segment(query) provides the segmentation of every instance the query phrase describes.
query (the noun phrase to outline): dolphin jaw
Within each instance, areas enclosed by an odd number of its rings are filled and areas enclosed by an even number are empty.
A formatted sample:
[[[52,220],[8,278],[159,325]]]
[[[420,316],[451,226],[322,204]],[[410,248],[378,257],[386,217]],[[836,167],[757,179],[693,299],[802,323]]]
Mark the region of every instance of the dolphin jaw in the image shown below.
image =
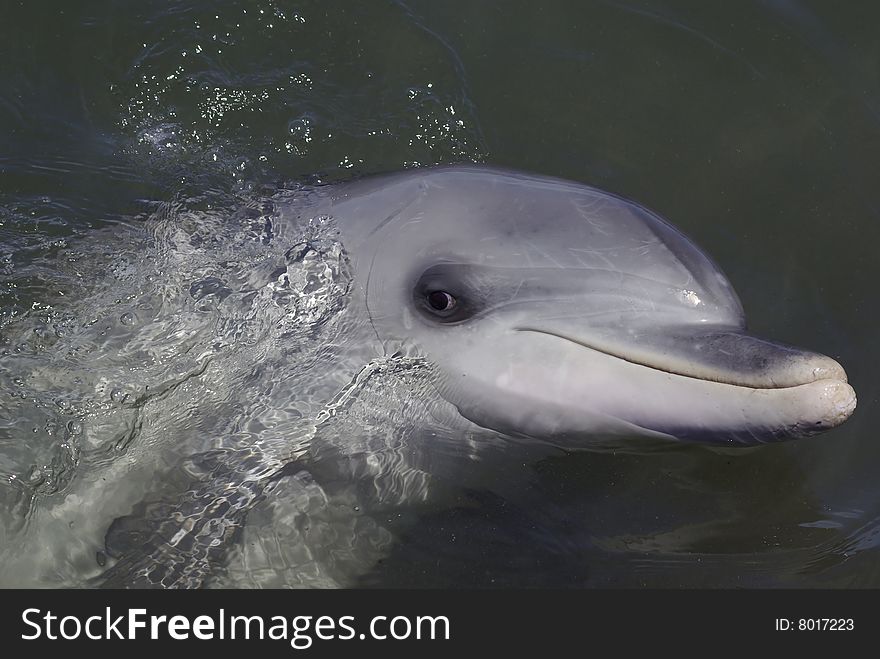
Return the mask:
[[[706,361],[712,358],[711,352],[699,353],[692,343],[679,346],[661,352],[635,345],[618,342],[614,344],[598,339],[586,339],[553,329],[525,326],[512,328],[518,332],[531,332],[548,335],[609,356],[637,365],[676,375],[754,389],[778,389],[794,387],[820,380],[848,381],[845,371],[839,363],[827,356],[754,338],[735,328],[726,331],[727,336],[740,337],[744,342],[775,351],[772,357],[752,372],[719,366],[714,367]],[[737,356],[726,351],[725,358],[729,361]],[[662,333],[661,328],[651,332]]]
[[[839,425],[851,416],[856,406],[856,394],[841,371],[819,367],[811,371],[814,379],[784,387],[731,384],[661,369],[594,348],[584,342],[541,329],[519,326],[507,334],[507,339],[496,336],[495,345],[505,344],[508,354],[540,356],[539,366],[527,366],[525,361],[508,362],[503,377],[496,377],[491,386],[502,397],[511,396],[510,406],[516,410],[518,427],[532,414],[552,408],[551,419],[533,425],[530,432],[537,437],[560,434],[570,438],[576,446],[589,436],[603,434],[662,434],[683,440],[709,444],[746,445],[811,436]],[[526,344],[521,344],[517,337],[535,337]]]

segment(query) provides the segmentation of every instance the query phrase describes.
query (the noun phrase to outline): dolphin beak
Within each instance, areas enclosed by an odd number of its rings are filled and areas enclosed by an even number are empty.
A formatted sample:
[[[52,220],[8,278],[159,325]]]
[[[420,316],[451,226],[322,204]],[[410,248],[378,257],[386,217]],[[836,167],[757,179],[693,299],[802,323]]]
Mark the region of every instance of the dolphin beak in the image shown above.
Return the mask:
[[[830,357],[756,337],[738,328],[717,327],[668,326],[626,331],[615,336],[599,331],[590,333],[587,339],[553,329],[517,328],[522,331],[544,334],[584,350],[575,352],[581,359],[588,353],[597,364],[623,362],[618,366],[630,372],[635,388],[629,393],[642,404],[629,408],[627,420],[639,426],[685,439],[708,441],[724,440],[749,444],[779,439],[809,436],[839,425],[851,415],[856,406],[856,396],[841,365]]]
[[[738,328],[664,327],[619,332],[617,337],[598,331],[567,331],[559,326],[521,326],[494,341],[492,351],[507,355],[504,365],[482,380],[486,391],[494,391],[494,400],[508,399],[503,426],[520,429],[529,436],[542,436],[567,446],[577,445],[587,436],[645,435],[714,444],[744,445],[804,437],[825,431],[845,421],[856,408],[856,396],[841,365],[827,356],[760,339]],[[471,413],[486,416],[488,405],[481,405]],[[481,378],[480,373],[470,373],[470,378]]]
[[[677,375],[732,385],[757,389],[771,389],[793,387],[821,380],[835,380],[847,382],[847,376],[842,366],[835,360],[824,355],[756,337],[739,328],[694,326],[655,326],[639,330],[629,327],[625,332],[597,328],[575,333],[562,328],[521,327],[516,329],[548,334],[625,361]]]

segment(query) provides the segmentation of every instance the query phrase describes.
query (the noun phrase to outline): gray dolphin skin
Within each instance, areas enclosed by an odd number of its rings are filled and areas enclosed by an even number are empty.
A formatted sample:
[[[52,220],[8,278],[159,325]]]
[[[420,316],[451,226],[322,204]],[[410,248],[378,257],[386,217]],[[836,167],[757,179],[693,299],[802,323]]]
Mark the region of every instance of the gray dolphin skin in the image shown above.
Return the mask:
[[[587,446],[592,438],[643,435],[722,444],[748,444],[813,435],[842,423],[855,410],[856,397],[841,366],[829,357],[756,337],[746,332],[743,308],[724,274],[693,242],[659,216],[632,202],[582,184],[479,166],[446,166],[375,177],[339,186],[319,208],[337,223],[355,272],[355,294],[386,351],[425,356],[440,368],[439,394],[477,425],[568,447]]]

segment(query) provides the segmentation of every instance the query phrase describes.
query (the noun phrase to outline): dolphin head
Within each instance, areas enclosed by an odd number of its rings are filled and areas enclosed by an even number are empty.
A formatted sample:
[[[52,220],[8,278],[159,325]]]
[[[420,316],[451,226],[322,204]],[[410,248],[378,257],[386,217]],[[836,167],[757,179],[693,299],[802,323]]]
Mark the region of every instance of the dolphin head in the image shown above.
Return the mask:
[[[412,171],[348,184],[333,195],[329,212],[338,222],[354,266],[356,289],[378,337],[385,343],[398,345],[435,363],[441,375],[437,391],[466,417],[480,426],[576,448],[597,437],[643,435],[717,443],[748,444],[810,435],[840,424],[853,412],[856,400],[842,367],[829,357],[755,337],[746,331],[742,306],[724,274],[693,242],[656,214],[629,201],[578,183],[475,166],[457,166]]]

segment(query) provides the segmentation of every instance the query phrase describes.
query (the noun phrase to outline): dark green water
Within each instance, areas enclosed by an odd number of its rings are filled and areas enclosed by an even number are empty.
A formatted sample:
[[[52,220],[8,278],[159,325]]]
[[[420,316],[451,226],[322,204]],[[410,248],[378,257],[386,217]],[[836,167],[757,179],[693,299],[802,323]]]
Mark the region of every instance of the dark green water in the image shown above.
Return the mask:
[[[38,310],[52,287],[51,276],[33,266],[67,243],[146,211],[154,202],[205,194],[234,194],[281,182],[343,180],[353,176],[441,162],[479,161],[574,179],[632,198],[669,218],[715,258],[736,287],[755,333],[832,355],[845,366],[860,399],[856,415],[841,428],[801,442],[723,453],[693,446],[646,454],[572,454],[520,467],[513,492],[502,468],[480,488],[461,491],[452,506],[408,514],[392,551],[358,583],[391,586],[811,586],[880,587],[880,461],[877,346],[880,216],[880,6],[870,3],[766,2],[492,2],[477,0],[376,2],[5,2],[0,12],[0,327]],[[17,423],[0,409],[2,428],[14,439]]]

